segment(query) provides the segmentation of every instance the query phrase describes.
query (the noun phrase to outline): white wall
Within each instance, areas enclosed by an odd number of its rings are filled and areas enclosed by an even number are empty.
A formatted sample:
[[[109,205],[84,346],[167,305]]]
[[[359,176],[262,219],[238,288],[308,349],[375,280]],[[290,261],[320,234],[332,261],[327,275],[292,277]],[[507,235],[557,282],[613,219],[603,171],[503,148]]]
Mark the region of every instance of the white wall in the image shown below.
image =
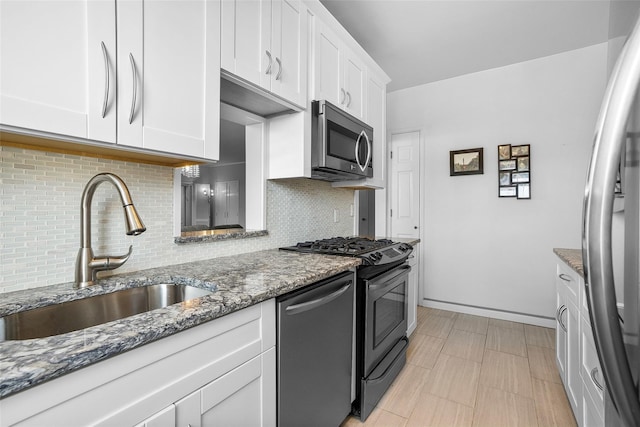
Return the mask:
[[[290,245],[302,241],[354,233],[354,223],[349,214],[354,195],[354,190],[332,188],[330,183],[305,179],[269,181],[266,188],[267,220],[268,236],[246,239],[175,245],[173,234],[173,168],[29,150],[0,146],[0,293],[73,281],[75,260],[80,242],[80,201],[84,186],[92,176],[100,172],[111,172],[120,176],[126,183],[131,193],[133,201],[147,228],[147,232],[135,237],[125,235],[122,206],[111,184],[101,184],[94,195],[92,214],[92,242],[96,255],[118,255],[126,253],[129,245],[133,245],[133,254],[128,262],[119,269],[99,274],[115,274]],[[334,224],[334,208],[339,210],[339,222]]]
[[[555,312],[554,262],[553,247],[580,248],[582,200],[595,123],[606,82],[607,43],[394,92],[388,94],[388,131],[421,130],[424,145],[421,161],[424,203],[425,209],[421,214],[423,250],[421,279],[425,298],[424,304],[441,305],[435,302],[457,304],[448,308],[505,318],[519,319],[515,313],[551,318]],[[531,144],[531,200],[498,198],[497,147],[501,144]],[[449,150],[484,147],[484,175],[449,177]],[[496,310],[488,312],[473,307]],[[545,325],[546,319],[537,319]]]

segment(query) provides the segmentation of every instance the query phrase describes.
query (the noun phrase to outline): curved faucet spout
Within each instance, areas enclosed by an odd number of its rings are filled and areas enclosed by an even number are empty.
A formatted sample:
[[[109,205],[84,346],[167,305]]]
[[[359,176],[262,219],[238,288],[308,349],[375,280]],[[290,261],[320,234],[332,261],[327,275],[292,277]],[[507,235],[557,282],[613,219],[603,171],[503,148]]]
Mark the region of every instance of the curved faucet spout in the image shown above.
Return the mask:
[[[111,183],[115,186],[123,205],[127,235],[140,235],[146,228],[133,204],[129,191],[123,180],[113,173],[102,173],[94,176],[86,185],[82,195],[81,206],[81,245],[76,262],[75,288],[81,288],[95,284],[97,271],[114,269],[124,264],[131,254],[131,246],[128,254],[122,257],[108,256],[95,258],[91,246],[91,207],[92,199],[98,185],[106,181]]]

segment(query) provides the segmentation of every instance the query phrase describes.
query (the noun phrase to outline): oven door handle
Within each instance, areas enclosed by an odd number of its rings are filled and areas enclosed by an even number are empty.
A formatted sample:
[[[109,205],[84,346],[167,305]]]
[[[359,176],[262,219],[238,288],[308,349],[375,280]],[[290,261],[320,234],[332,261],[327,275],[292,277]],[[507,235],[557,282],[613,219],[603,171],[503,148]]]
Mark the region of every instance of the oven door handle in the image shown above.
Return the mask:
[[[284,310],[287,315],[293,315],[308,311],[316,308],[320,306],[328,303],[339,297],[347,291],[352,285],[352,281],[350,281],[339,289],[329,294],[313,300],[297,304],[291,305]]]
[[[393,286],[388,283],[394,281],[398,277],[409,272],[411,270],[411,266],[404,264],[388,273],[377,277],[373,280],[369,280],[366,282],[370,283],[374,281],[377,282],[384,282],[377,285],[368,285],[368,291],[377,291],[383,288]]]

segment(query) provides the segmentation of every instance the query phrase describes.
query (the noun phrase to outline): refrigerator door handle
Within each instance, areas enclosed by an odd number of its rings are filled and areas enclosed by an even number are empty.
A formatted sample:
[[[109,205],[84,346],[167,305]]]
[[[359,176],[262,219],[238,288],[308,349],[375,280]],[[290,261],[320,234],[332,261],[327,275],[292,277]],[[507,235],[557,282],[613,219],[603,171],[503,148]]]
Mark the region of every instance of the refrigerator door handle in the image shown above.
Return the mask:
[[[588,293],[588,303],[595,343],[606,385],[612,401],[622,421],[629,427],[640,425],[640,402],[633,380],[619,322],[614,284],[611,233],[615,182],[621,153],[624,146],[627,120],[631,110],[640,80],[640,22],[637,22],[618,59],[606,92],[597,123],[592,157],[590,162],[584,200],[582,244],[585,273],[585,286]]]

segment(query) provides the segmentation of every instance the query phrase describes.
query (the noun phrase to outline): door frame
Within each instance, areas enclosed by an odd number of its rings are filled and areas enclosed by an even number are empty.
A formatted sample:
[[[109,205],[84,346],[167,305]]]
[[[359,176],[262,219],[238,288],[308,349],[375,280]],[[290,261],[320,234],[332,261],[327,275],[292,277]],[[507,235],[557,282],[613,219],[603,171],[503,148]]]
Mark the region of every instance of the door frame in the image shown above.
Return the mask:
[[[426,242],[425,226],[426,220],[424,217],[425,207],[425,194],[424,194],[426,178],[425,163],[425,139],[426,129],[422,127],[412,127],[408,128],[403,128],[387,129],[387,155],[386,194],[386,204],[387,210],[385,214],[387,234],[391,237],[391,218],[390,214],[391,208],[391,195],[389,190],[391,182],[391,164],[392,136],[398,134],[418,132],[419,136],[418,183],[420,189],[419,194],[418,236],[423,246],[419,252],[418,291],[418,305],[422,305],[424,298],[424,288],[421,283],[425,275],[423,274],[426,264],[426,257],[427,251],[424,246]]]

